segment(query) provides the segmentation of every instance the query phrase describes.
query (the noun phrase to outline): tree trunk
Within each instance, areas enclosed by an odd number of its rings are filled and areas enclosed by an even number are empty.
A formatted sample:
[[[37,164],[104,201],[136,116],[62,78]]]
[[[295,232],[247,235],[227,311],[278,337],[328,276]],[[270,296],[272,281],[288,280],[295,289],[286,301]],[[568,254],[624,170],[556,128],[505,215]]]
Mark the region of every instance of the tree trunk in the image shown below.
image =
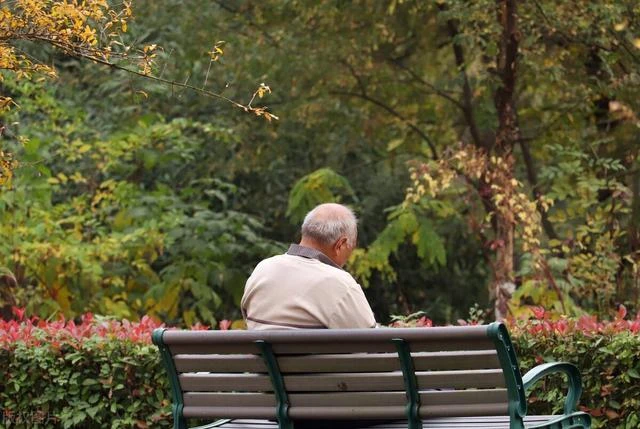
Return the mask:
[[[632,174],[630,178],[631,182],[632,201],[631,206],[631,218],[629,224],[629,253],[632,255],[638,255],[640,251],[640,170],[636,169]],[[631,288],[631,297],[634,301],[637,307],[640,305],[640,273],[634,272],[632,277]],[[640,155],[636,152],[635,159]]]
[[[513,176],[513,160],[512,153],[514,145],[520,140],[519,130],[517,124],[515,98],[517,63],[517,58],[519,46],[516,9],[517,0],[497,0],[497,18],[502,30],[500,45],[497,60],[497,67],[500,78],[500,86],[496,89],[495,104],[498,116],[498,126],[495,143],[494,150],[508,165],[508,169],[500,169],[500,174],[508,177],[500,177],[500,183],[510,183]],[[515,287],[514,282],[514,228],[513,219],[497,210],[495,219],[496,245],[496,257],[494,275],[491,291],[495,300],[494,307],[496,320],[501,320],[507,316],[509,299]]]

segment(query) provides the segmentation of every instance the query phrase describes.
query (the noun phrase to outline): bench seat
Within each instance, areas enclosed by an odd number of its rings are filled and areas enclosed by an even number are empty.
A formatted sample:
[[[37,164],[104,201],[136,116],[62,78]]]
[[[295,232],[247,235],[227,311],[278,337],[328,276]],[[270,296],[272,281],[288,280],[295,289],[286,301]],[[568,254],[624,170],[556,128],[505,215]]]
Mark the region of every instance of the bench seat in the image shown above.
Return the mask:
[[[161,329],[154,331],[153,340],[159,349],[170,379],[173,401],[174,429],[187,429],[187,419],[213,420],[226,419],[198,428],[253,429],[263,428],[296,429],[309,427],[341,429],[336,421],[350,420],[349,427],[396,428],[442,428],[577,429],[590,427],[590,415],[575,411],[581,392],[580,372],[573,365],[566,363],[541,364],[521,377],[514,349],[505,326],[499,322],[488,325],[438,328],[259,331],[185,331]],[[553,372],[566,376],[568,389],[563,405],[563,414],[552,416],[527,416],[526,390]]]
[[[457,429],[489,428],[502,429],[508,429],[510,426],[509,416],[485,416],[481,417],[449,418],[435,418],[421,421],[423,429],[442,429],[446,428]],[[278,423],[273,421],[241,419],[225,420],[204,427],[218,427],[226,429],[278,429]],[[541,415],[539,416],[526,416],[524,419],[526,429],[533,428],[541,424],[545,427],[559,416],[547,415]],[[407,421],[398,421],[385,423],[368,425],[364,427],[367,429],[407,429]],[[325,427],[332,429],[343,429],[338,425],[331,424]],[[578,421],[584,417],[578,415],[576,421],[576,427],[582,427]],[[322,423],[318,422],[312,428],[319,429],[323,427]],[[346,425],[342,426],[346,428],[351,428],[354,426]]]

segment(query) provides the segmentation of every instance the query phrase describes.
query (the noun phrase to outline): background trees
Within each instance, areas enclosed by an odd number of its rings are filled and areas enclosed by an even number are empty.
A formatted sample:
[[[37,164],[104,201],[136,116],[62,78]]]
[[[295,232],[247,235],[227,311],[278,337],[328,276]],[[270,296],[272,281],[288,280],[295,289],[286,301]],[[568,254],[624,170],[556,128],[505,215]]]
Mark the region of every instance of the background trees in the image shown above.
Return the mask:
[[[259,258],[278,251],[295,236],[299,217],[317,200],[338,199],[355,207],[361,219],[360,246],[349,266],[365,286],[379,318],[422,310],[441,322],[462,317],[475,302],[499,316],[520,311],[521,305],[540,304],[568,314],[586,310],[608,313],[619,303],[638,308],[640,215],[637,106],[640,8],[634,1],[585,2],[446,1],[258,2],[215,1],[203,8],[200,2],[164,0],[136,5],[126,41],[159,46],[157,74],[248,104],[256,82],[267,82],[274,91],[267,102],[280,121],[270,124],[235,112],[230,105],[113,70],[108,72],[64,55],[52,57],[60,73],[59,85],[6,81],[22,108],[9,113],[5,122],[20,122],[5,139],[23,161],[10,191],[2,192],[2,258],[20,281],[15,296],[45,313],[86,309],[133,317],[146,311],[176,320],[213,322],[216,317],[233,317],[244,280]],[[214,63],[208,53],[219,39],[225,54]],[[21,146],[17,137],[29,137],[29,143]]]

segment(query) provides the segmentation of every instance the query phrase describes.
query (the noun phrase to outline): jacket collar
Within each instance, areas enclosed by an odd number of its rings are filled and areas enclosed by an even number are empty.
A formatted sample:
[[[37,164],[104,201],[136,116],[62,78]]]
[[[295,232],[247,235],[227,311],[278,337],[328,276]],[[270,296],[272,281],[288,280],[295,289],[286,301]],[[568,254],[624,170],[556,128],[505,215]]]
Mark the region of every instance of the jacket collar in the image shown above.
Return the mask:
[[[333,261],[326,255],[322,252],[316,249],[296,244],[291,244],[286,254],[296,256],[304,257],[310,259],[314,259],[331,266],[342,270],[342,268]]]

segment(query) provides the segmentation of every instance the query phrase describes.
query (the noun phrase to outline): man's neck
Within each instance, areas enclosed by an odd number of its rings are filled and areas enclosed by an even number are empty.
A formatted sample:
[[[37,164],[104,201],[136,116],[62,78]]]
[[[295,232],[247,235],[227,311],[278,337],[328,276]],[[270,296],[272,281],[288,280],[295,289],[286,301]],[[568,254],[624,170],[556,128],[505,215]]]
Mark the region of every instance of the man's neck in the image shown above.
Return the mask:
[[[334,258],[332,257],[333,253],[330,247],[321,244],[314,240],[307,237],[303,237],[300,242],[299,245],[317,250],[321,252],[337,264]]]
[[[330,258],[324,253],[316,249],[300,245],[301,244],[291,244],[289,248],[286,253],[287,254],[311,259],[315,259],[323,263],[334,267],[339,269],[343,268],[337,264]]]
[[[320,251],[328,256],[329,256],[326,248],[327,247],[322,245],[316,241],[315,240],[304,237],[303,237],[298,245],[314,249]]]

